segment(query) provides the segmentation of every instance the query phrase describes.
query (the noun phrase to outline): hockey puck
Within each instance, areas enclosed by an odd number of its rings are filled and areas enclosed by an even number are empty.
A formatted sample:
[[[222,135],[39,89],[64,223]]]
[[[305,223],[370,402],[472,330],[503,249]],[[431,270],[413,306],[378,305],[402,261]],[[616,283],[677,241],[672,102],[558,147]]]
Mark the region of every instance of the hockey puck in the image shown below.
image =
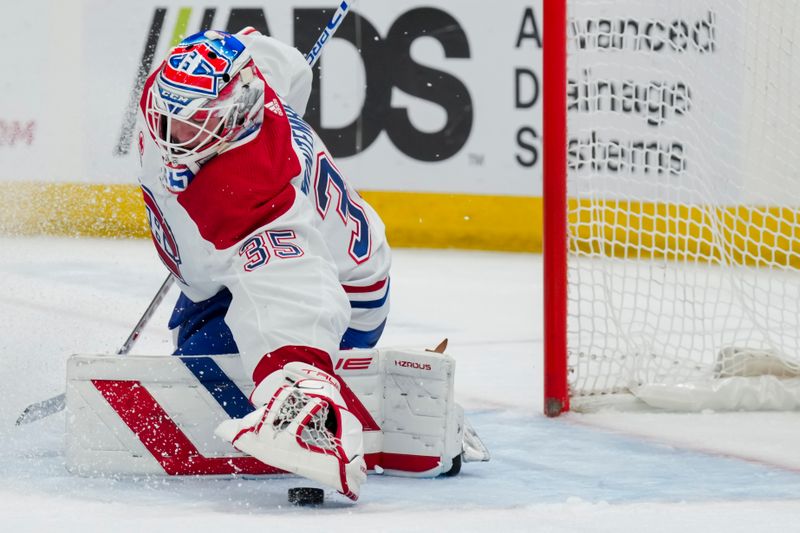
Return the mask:
[[[319,505],[323,504],[324,500],[324,489],[307,487],[297,487],[288,490],[288,500],[291,504],[300,506]]]

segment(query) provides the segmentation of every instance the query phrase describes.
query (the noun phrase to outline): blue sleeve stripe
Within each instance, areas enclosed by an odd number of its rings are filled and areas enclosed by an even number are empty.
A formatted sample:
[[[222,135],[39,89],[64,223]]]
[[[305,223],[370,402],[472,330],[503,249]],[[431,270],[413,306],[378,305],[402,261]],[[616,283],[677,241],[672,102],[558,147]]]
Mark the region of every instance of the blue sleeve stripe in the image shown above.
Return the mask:
[[[390,287],[388,284],[385,293],[383,297],[377,300],[361,301],[350,301],[351,308],[372,309],[382,307],[385,303],[389,295]]]

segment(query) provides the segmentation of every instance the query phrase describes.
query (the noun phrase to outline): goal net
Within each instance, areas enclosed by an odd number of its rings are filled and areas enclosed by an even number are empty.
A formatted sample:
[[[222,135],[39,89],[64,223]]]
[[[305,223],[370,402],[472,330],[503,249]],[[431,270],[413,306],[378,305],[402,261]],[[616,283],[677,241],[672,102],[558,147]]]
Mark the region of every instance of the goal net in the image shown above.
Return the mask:
[[[790,0],[571,0],[565,3],[545,1],[545,244],[546,284],[566,282],[564,290],[550,288],[545,314],[564,314],[546,325],[546,369],[546,409],[550,415],[569,408],[590,407],[621,395],[667,409],[791,409],[800,406],[800,187],[800,3]]]

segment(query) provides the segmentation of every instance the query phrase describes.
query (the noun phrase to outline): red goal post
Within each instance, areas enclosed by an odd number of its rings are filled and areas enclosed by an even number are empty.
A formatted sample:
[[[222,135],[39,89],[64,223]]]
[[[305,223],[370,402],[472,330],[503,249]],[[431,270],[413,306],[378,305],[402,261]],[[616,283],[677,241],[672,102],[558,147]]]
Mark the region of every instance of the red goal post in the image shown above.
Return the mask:
[[[566,356],[567,352],[567,238],[567,110],[567,0],[546,0],[543,4],[544,13],[543,44],[543,124],[543,185],[544,219],[543,265],[544,285],[544,408],[546,416],[556,416],[569,408]]]
[[[800,3],[712,0],[548,0],[543,2],[544,362],[544,411],[548,416],[618,400],[658,409],[800,409],[800,169],[800,88]]]

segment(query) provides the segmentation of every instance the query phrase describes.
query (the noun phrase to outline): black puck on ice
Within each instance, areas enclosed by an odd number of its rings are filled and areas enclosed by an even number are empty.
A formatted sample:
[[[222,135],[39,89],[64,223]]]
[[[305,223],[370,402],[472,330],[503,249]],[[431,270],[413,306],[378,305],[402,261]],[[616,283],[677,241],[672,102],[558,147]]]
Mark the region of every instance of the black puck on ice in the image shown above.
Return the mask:
[[[297,487],[288,490],[288,500],[291,504],[300,506],[315,505],[321,505],[324,501],[324,489],[307,487]]]

